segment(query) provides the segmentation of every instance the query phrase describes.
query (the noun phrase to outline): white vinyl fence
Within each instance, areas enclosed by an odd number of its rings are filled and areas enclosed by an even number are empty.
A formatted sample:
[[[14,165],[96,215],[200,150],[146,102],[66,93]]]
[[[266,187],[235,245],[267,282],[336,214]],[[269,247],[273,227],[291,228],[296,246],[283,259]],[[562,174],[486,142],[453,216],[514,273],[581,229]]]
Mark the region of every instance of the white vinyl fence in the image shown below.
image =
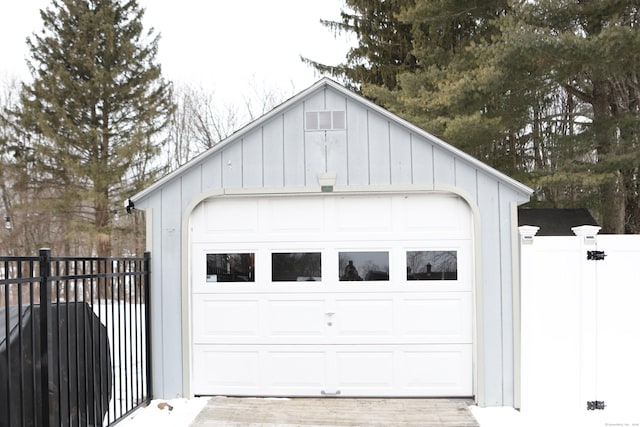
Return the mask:
[[[575,236],[535,236],[538,227],[520,227],[521,243],[521,408],[523,413],[550,412],[579,413],[607,411],[621,413],[640,407],[640,235],[597,235],[599,227],[585,226],[573,228]]]

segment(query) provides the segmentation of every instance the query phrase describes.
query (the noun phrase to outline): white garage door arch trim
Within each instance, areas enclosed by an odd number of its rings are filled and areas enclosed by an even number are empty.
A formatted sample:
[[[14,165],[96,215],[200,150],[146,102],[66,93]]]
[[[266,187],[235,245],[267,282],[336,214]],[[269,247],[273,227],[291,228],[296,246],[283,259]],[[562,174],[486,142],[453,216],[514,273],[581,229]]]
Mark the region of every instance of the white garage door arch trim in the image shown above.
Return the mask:
[[[472,258],[473,272],[472,276],[473,316],[472,334],[473,350],[473,392],[477,402],[483,402],[484,379],[483,340],[482,334],[483,312],[482,272],[480,218],[479,209],[472,196],[459,188],[447,186],[397,186],[351,187],[334,187],[334,194],[349,195],[377,195],[412,194],[424,195],[433,194],[448,194],[460,197],[470,209],[472,220]],[[192,303],[191,298],[192,291],[191,262],[191,241],[190,222],[194,211],[203,201],[231,196],[237,197],[242,196],[252,197],[271,196],[327,196],[316,189],[299,188],[285,189],[217,189],[202,193],[186,206],[182,216],[181,263],[181,288],[182,304],[181,308],[182,350],[183,391],[185,396],[193,397],[191,364],[193,347],[192,339],[191,318]]]

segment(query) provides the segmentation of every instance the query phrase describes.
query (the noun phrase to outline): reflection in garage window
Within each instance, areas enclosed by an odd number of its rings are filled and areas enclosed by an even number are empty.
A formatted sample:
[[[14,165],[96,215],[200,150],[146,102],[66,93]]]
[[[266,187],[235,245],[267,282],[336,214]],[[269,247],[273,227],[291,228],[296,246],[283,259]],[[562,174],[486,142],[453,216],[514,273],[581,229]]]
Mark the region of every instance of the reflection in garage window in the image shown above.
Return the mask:
[[[388,252],[339,252],[339,267],[340,281],[389,281],[389,256]]]
[[[321,281],[321,254],[318,252],[306,252],[302,253],[272,253],[272,281],[276,282],[289,281]]]
[[[255,257],[254,253],[225,253],[223,254],[207,254],[207,266],[206,268],[207,282],[254,282],[255,276]]]
[[[407,251],[407,280],[457,280],[457,251]]]

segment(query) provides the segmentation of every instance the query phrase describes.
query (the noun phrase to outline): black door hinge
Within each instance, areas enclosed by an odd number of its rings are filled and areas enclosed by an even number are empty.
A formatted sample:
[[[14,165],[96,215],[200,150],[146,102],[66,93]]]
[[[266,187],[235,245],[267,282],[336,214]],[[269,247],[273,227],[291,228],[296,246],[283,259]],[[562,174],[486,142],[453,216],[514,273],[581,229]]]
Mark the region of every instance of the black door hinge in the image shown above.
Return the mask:
[[[587,410],[604,410],[606,405],[604,401],[588,401],[587,404]]]
[[[593,251],[587,251],[587,260],[604,260],[606,255],[604,251],[599,251],[595,250]]]

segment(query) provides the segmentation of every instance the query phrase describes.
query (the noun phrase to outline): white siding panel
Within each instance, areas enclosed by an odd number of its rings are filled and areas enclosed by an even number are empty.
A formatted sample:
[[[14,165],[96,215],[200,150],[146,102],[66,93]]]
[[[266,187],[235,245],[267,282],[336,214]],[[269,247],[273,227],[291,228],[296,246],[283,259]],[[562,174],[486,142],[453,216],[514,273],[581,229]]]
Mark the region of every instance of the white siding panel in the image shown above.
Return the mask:
[[[301,103],[299,105],[286,112],[284,116],[284,185],[294,187],[305,185],[305,164],[303,107]]]
[[[242,141],[242,154],[243,158],[242,169],[243,176],[242,183],[243,188],[253,188],[263,186],[263,167],[262,128],[258,128],[253,133],[246,136]]]
[[[389,135],[389,122],[377,114],[370,112],[368,121],[369,125],[369,130],[368,134],[369,138],[370,177],[370,184],[375,185],[386,185],[390,184],[390,158]]]
[[[155,395],[166,395],[166,393],[173,393],[175,390],[170,390],[165,387],[165,377],[182,373],[172,369],[165,369],[165,367],[173,368],[172,360],[165,364],[165,357],[163,353],[164,345],[164,340],[172,337],[165,337],[163,325],[163,315],[165,299],[163,297],[163,290],[166,283],[161,274],[152,274],[152,285],[156,291],[150,293],[150,298],[151,306],[155,308],[151,312],[151,323],[152,343],[151,350],[153,355],[153,360],[152,381]],[[162,191],[158,191],[145,201],[145,208],[149,208],[154,215],[152,223],[152,229],[145,232],[152,233],[152,248],[146,248],[151,250],[151,272],[161,272],[163,265],[163,243],[160,237],[162,234],[162,224],[160,219],[160,215],[162,211]]]
[[[175,180],[162,189],[161,204],[161,228],[162,250],[155,255],[161,257],[161,265],[157,271],[161,275],[163,283],[162,290],[162,329],[159,333],[162,337],[162,353],[164,357],[164,364],[162,368],[164,375],[164,385],[167,390],[178,390],[182,388],[181,373],[166,364],[182,363],[182,352],[180,346],[175,343],[181,341],[181,303],[180,270],[179,266],[181,257],[180,252],[181,211],[180,197],[182,184],[182,180]]]
[[[348,163],[347,140],[347,134],[346,130],[338,130],[327,132],[327,171],[333,172],[337,172],[336,185],[348,185],[348,173],[349,167]],[[346,98],[337,92],[329,90],[325,92],[326,102],[326,109],[332,111],[346,111]]]
[[[406,129],[394,124],[390,124],[391,170],[391,184],[412,184],[412,166],[411,135]]]
[[[455,163],[454,158],[451,154],[440,148],[434,146],[433,154],[434,158],[433,160],[435,181],[440,185],[455,186]]]
[[[434,186],[433,154],[433,145],[424,139],[415,135],[412,135],[411,140],[413,183],[419,185]]]
[[[182,178],[181,195],[181,213],[202,191],[202,165],[190,169]]]
[[[263,136],[264,146],[263,151],[264,159],[263,163],[264,173],[264,187],[280,187],[284,186],[284,158],[283,135],[283,117],[279,116],[272,121],[265,124],[263,128]]]
[[[455,180],[457,187],[462,189],[469,194],[472,198],[477,204],[477,176],[476,178],[477,171],[468,164],[462,160],[456,158],[456,165],[455,169],[456,173]]]
[[[203,162],[202,171],[203,174],[202,181],[203,192],[214,189],[218,189],[222,187],[222,153],[219,152],[207,159]]]
[[[484,342],[485,377],[486,377],[485,385],[486,406],[502,406],[502,364],[503,360],[502,335],[503,324],[501,304],[502,300],[502,292],[501,261],[499,257],[501,241],[500,235],[501,231],[498,186],[497,181],[480,172],[478,178],[479,193],[478,202],[481,215],[481,235],[486,237],[481,240],[482,261],[483,304],[484,304],[482,331]]]
[[[326,109],[334,111],[344,111],[346,104],[346,99],[343,95],[339,93],[334,91],[328,90],[325,95],[326,99]]]
[[[242,144],[238,144],[226,146],[222,153],[223,167],[223,186],[229,188],[242,188]]]
[[[322,131],[305,132],[305,150],[306,154],[305,161],[305,169],[307,185],[318,185],[317,180],[317,174],[326,172],[326,163],[325,132]]]
[[[313,94],[305,99],[304,103],[305,107],[305,111],[315,111],[326,110],[326,105],[325,98],[326,88]]]
[[[514,357],[513,353],[514,343],[513,304],[513,286],[511,286],[512,271],[513,265],[508,262],[500,262],[502,284],[501,289],[501,303],[503,328],[502,339],[502,347],[503,391],[504,400],[501,404],[509,406],[513,405],[514,387]],[[517,194],[511,190],[498,183],[499,189],[500,212],[499,225],[501,227],[500,238],[500,260],[510,260],[513,252],[512,247],[513,241],[511,232],[516,230],[517,224],[511,224],[511,200],[517,200]]]
[[[358,104],[348,102],[347,119],[347,136],[348,146],[349,176],[348,181],[349,185],[369,185],[369,156],[367,138],[368,138],[367,119],[367,111]]]
[[[347,185],[348,171],[347,137],[346,131],[332,131],[326,133],[327,141],[327,171],[337,173],[336,182],[337,185]]]

